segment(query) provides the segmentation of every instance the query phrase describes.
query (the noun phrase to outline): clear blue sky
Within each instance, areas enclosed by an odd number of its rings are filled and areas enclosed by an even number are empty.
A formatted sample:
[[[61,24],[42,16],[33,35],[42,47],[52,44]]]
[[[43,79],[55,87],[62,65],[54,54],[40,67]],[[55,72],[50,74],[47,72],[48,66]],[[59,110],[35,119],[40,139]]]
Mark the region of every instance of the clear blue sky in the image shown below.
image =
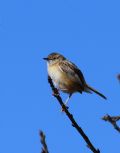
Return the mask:
[[[95,146],[99,148],[102,153],[120,153],[120,135],[114,130],[112,126],[101,120],[101,117],[107,113],[114,115],[118,115],[120,112],[120,86],[115,76],[120,72],[120,1],[103,0],[99,1],[93,0],[92,1],[88,0],[83,1],[77,0],[62,0],[58,1],[54,0],[5,0],[0,2],[0,153],[25,153],[39,153],[41,148],[39,141],[38,131],[41,129],[45,132],[50,153],[58,153],[77,152],[84,153],[90,152],[82,138],[77,133],[70,123],[66,116],[60,112],[60,107],[59,105],[51,94],[51,90],[47,82],[46,62],[41,59],[50,53],[56,51],[61,53],[78,65],[84,74],[87,82],[92,86],[105,94],[108,98],[107,102],[94,94],[90,95],[86,94],[81,95],[77,94],[72,97],[69,103],[70,109],[78,123],[80,124]],[[66,99],[67,95],[62,94],[63,99]]]

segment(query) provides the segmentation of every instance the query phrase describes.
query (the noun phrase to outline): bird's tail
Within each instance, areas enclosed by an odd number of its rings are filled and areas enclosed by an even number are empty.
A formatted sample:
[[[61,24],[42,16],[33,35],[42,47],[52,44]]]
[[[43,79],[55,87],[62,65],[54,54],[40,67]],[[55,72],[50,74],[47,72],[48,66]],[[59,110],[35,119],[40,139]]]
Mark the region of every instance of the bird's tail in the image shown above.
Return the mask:
[[[86,84],[86,88],[91,91],[92,91],[100,96],[105,99],[108,99],[106,97],[95,89]]]

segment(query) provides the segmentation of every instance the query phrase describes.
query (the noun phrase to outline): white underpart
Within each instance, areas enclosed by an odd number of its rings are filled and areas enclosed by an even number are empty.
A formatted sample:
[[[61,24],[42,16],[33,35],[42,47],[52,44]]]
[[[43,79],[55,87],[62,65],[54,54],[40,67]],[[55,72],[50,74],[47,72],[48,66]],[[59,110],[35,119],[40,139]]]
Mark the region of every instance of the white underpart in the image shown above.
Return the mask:
[[[48,74],[51,78],[55,86],[55,87],[59,88],[59,81],[61,77],[60,78],[60,73],[58,72],[54,73],[56,72],[50,71],[49,72],[49,68],[48,69]],[[49,67],[49,63],[47,63],[47,68],[48,66]]]

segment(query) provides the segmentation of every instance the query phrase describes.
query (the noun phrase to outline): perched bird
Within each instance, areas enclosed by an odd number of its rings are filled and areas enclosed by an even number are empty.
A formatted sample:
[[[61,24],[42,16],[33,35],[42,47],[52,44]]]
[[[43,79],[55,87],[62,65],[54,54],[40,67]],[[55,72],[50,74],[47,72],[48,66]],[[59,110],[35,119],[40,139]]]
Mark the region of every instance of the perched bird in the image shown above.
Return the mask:
[[[69,100],[73,93],[78,92],[82,94],[82,92],[85,92],[90,93],[94,92],[100,96],[105,99],[107,99],[104,95],[99,92],[98,91],[87,84],[83,75],[79,68],[74,64],[67,59],[62,55],[58,53],[50,53],[46,58],[42,58],[47,61],[47,65],[48,73],[49,76],[52,80],[54,84],[57,89],[69,94],[69,97],[67,99],[65,104],[67,104],[68,100]]]

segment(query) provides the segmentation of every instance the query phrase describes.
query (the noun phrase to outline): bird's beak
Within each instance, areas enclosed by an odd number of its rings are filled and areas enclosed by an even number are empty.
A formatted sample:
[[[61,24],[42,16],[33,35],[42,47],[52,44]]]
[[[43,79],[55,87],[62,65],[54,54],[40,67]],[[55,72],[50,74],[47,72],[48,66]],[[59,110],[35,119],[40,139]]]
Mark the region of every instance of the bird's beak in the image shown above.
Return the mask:
[[[44,58],[42,59],[48,61],[48,58]]]

